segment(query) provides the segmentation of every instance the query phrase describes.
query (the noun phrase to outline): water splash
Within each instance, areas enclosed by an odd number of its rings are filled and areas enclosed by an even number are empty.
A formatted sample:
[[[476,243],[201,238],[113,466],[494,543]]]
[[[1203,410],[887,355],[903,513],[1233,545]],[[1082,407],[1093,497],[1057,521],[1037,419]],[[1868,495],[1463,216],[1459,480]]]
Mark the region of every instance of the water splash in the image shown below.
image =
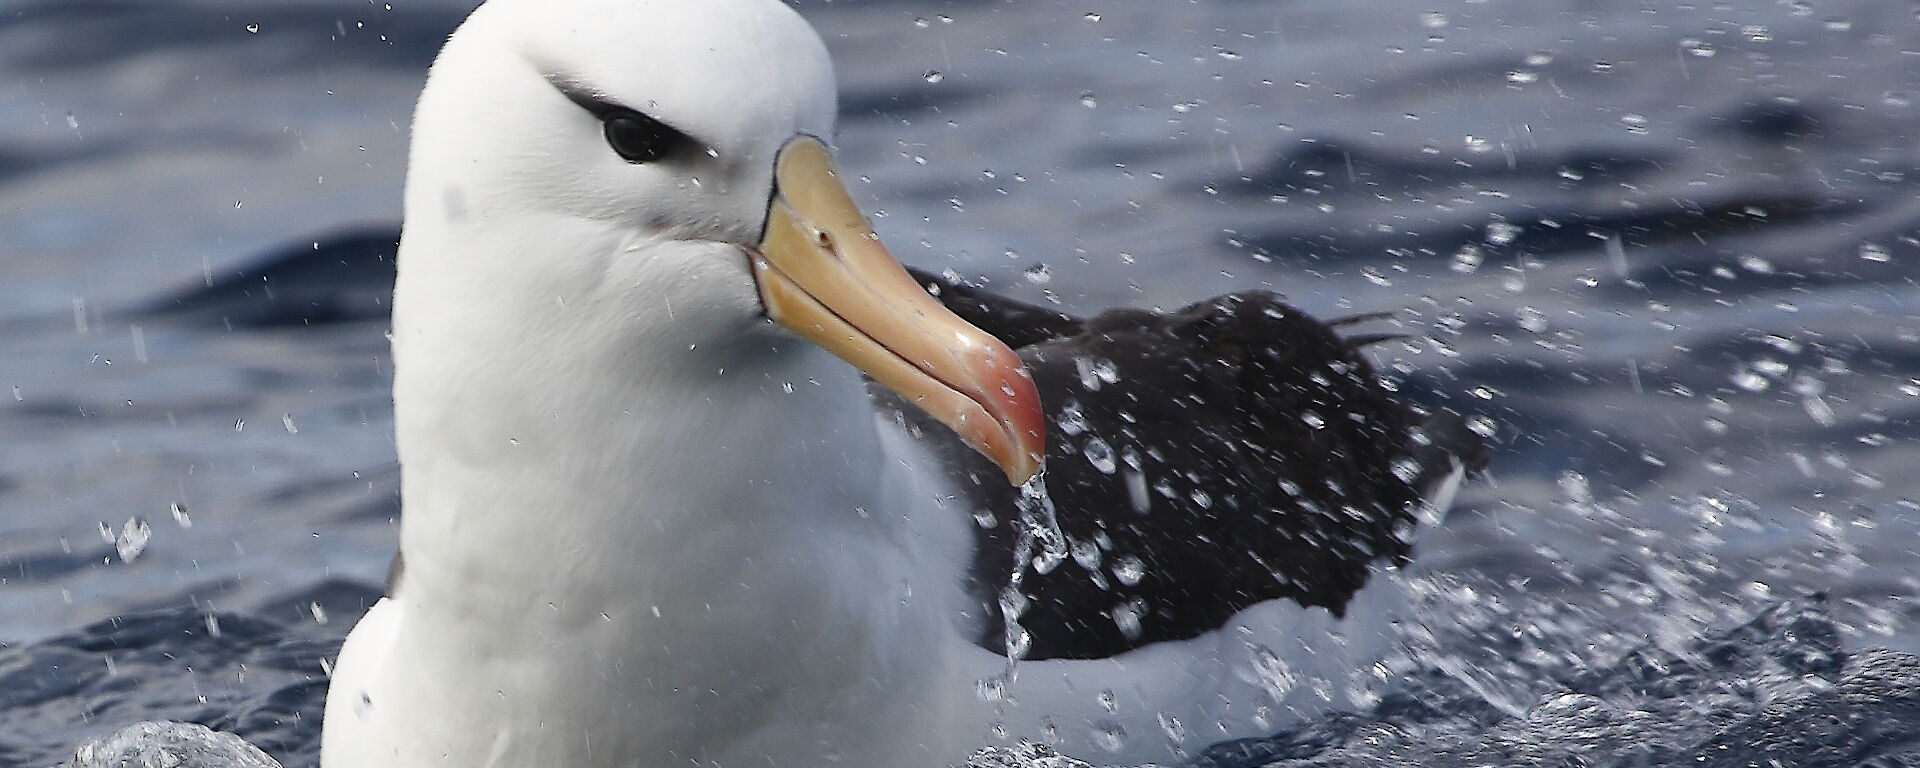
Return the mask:
[[[1016,560],[1014,578],[1019,579],[1022,571],[1030,560],[1035,572],[1046,575],[1068,557],[1070,549],[1067,539],[1059,523],[1055,506],[1047,492],[1043,472],[1034,476],[1021,487],[1019,501],[1020,549],[1024,550]]]
[[[1044,575],[1051,572],[1067,559],[1071,551],[1069,542],[1058,521],[1056,509],[1047,491],[1044,470],[1027,481],[1020,489],[1015,550],[1008,584],[998,596],[1003,622],[1003,639],[1007,660],[1007,667],[1002,680],[985,682],[992,688],[1001,692],[998,701],[1006,701],[1004,694],[1005,684],[1014,680],[1018,662],[1031,647],[1031,636],[1018,622],[1030,603],[1022,588],[1030,565],[1033,573]]]

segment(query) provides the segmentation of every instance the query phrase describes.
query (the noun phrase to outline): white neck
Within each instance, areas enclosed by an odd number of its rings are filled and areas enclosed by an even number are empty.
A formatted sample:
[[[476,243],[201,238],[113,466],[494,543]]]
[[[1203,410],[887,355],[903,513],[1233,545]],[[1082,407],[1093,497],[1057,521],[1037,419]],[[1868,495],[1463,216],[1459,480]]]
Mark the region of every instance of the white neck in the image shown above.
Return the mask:
[[[704,599],[697,587],[670,583],[686,573],[687,547],[713,546],[711,556],[733,562],[756,556],[755,547],[796,549],[814,535],[898,523],[898,502],[877,479],[887,476],[863,382],[851,368],[813,345],[776,334],[764,321],[684,287],[654,285],[626,264],[683,257],[666,251],[700,246],[674,243],[649,247],[661,253],[625,252],[614,237],[564,237],[569,253],[529,257],[594,265],[570,270],[542,265],[543,284],[527,285],[533,273],[506,277],[423,262],[477,248],[513,247],[480,232],[450,244],[429,228],[403,245],[395,318],[396,417],[403,486],[402,545],[409,583],[471,596],[481,584],[524,593],[505,601],[486,595],[485,604],[512,611],[515,603],[573,600],[567,611],[591,614],[609,609],[582,598],[603,594],[629,603],[636,588],[687,601]],[[583,591],[565,566],[584,556],[628,558],[620,568],[597,564],[581,572],[618,582]],[[731,253],[700,252],[684,259],[732,259]],[[550,241],[519,244],[530,249],[557,247]],[[678,308],[665,296],[688,299]],[[505,261],[492,255],[475,265]]]
[[[728,325],[689,306],[633,335],[634,318],[669,309],[626,302],[618,280],[585,281],[542,302],[523,285],[468,307],[448,298],[485,296],[471,275],[440,270],[428,286],[410,269],[405,245],[396,313],[396,416],[403,485],[405,574],[395,597],[407,618],[391,658],[436,688],[390,699],[387,712],[436,707],[438,717],[404,721],[467,723],[550,765],[675,764],[765,765],[800,744],[861,744],[874,750],[849,756],[858,764],[881,765],[901,754],[916,766],[959,750],[967,732],[922,732],[968,694],[944,662],[956,615],[966,515],[915,501],[910,474],[885,461],[864,384],[852,368],[809,343],[777,337],[749,314]],[[458,744],[467,736],[434,733],[425,742]],[[543,732],[528,723],[567,723],[566,729]],[[848,719],[847,712],[882,712],[881,718]],[[896,736],[862,736],[871,727]]]

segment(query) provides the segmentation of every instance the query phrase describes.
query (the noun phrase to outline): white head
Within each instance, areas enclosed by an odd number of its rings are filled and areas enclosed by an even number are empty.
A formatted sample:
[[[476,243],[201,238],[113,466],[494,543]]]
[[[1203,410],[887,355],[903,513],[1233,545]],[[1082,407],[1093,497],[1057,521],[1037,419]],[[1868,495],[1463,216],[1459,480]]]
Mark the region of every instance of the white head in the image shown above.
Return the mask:
[[[834,126],[835,92],[832,68],[825,47],[806,22],[782,3],[767,0],[493,0],[476,11],[445,48],[434,67],[417,115],[414,172],[433,171],[440,181],[457,183],[470,196],[450,204],[597,221],[659,239],[715,239],[749,243],[758,238],[771,185],[774,155],[796,133],[829,137]],[[611,146],[607,118],[616,110],[639,114],[644,122],[621,123],[667,141],[658,160],[632,163]]]
[[[833,352],[951,425],[1020,480],[1036,471],[1042,433],[1037,397],[1012,351],[940,308],[893,261],[844,191],[822,140],[831,137],[836,100],[831,64],[823,43],[805,21],[779,0],[490,0],[455,34],[435,63],[416,116],[394,324],[404,460],[409,401],[440,400],[440,411],[478,412],[510,405],[535,410],[560,382],[648,380],[652,390],[695,388],[716,369],[752,369],[786,335],[767,319]],[[463,381],[486,380],[476,402],[460,402]]]

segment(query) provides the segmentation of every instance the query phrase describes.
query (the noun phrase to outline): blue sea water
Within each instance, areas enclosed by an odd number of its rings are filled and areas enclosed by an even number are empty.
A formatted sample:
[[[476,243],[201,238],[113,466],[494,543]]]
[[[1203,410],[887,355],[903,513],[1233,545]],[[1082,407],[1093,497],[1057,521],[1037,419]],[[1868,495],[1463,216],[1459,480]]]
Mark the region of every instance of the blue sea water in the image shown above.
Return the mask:
[[[833,48],[842,81],[841,159],[884,236],[906,261],[986,279],[997,291],[1082,312],[1119,304],[1166,308],[1242,287],[1267,286],[1316,314],[1393,310],[1416,340],[1378,350],[1407,392],[1483,415],[1496,426],[1494,464],[1420,550],[1422,609],[1400,668],[1409,686],[1355,719],[1313,723],[1249,765],[1679,764],[1710,745],[1715,765],[1769,764],[1784,739],[1833,749],[1779,765],[1915,765],[1910,737],[1813,730],[1775,710],[1915,723],[1910,680],[1919,635],[1920,231],[1920,20],[1911,4],[1880,1],[1311,0],[845,1],[801,3]],[[331,284],[366,321],[229,324],[216,313],[155,311],[279,257],[310,256],[396,227],[410,103],[438,44],[471,4],[342,0],[16,0],[0,8],[0,642],[0,765],[50,766],[80,742],[142,719],[194,720],[244,734],[290,765],[308,764],[326,656],[377,586],[394,547],[395,478],[378,278],[340,273]],[[1717,670],[1659,690],[1618,677],[1633,658]],[[1812,633],[1832,663],[1796,668],[1782,638]],[[1684,745],[1633,753],[1631,743]]]

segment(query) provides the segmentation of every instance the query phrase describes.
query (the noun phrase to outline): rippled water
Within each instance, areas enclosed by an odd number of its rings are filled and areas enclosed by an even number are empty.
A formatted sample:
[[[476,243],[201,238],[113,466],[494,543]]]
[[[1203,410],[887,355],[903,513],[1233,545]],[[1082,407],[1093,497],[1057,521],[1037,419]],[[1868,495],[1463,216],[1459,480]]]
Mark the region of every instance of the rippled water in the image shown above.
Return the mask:
[[[1411,396],[1452,399],[1500,425],[1494,467],[1422,548],[1423,621],[1408,640],[1407,680],[1434,669],[1466,693],[1437,700],[1480,726],[1436,731],[1398,710],[1372,713],[1402,732],[1540,745],[1549,732],[1500,726],[1589,707],[1567,682],[1643,649],[1689,658],[1701,637],[1746,624],[1780,600],[1816,591],[1847,649],[1920,650],[1916,432],[1920,432],[1920,156],[1909,127],[1920,123],[1920,17],[1896,2],[1597,3],[1586,0],[1050,2],[871,1],[803,4],[837,55],[843,84],[842,163],[902,258],[989,279],[998,290],[1083,311],[1116,304],[1169,307],[1236,288],[1267,285],[1314,313],[1396,310],[1419,341],[1381,351]],[[51,0],[18,0],[0,14],[0,640],[0,764],[50,765],[82,739],[152,716],[233,727],[300,765],[325,655],[376,585],[393,548],[396,500],[381,322],[312,325],[151,309],[276,256],[344,246],[338,233],[394,227],[410,104],[437,43],[467,9],[454,2]],[[216,643],[205,665],[108,665],[119,647],[195,654]],[[380,298],[377,272],[336,281],[350,317]],[[1671,697],[1712,712],[1739,705],[1690,688]],[[93,623],[163,607],[159,618]],[[1736,758],[1765,738],[1725,742]]]

